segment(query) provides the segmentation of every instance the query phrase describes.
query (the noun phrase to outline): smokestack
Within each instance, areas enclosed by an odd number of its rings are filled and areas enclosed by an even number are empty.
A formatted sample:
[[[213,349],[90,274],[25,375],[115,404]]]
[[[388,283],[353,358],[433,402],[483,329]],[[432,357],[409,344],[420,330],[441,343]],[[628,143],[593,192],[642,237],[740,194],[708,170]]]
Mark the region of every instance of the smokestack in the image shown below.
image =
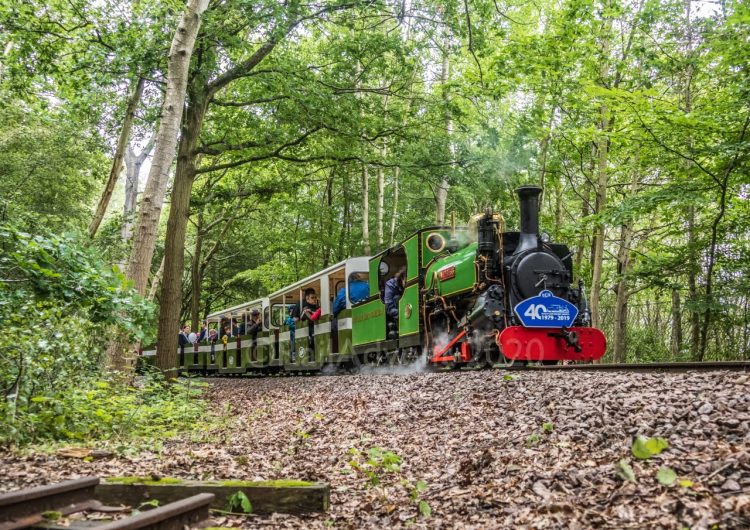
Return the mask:
[[[525,185],[518,188],[516,191],[519,197],[520,209],[520,226],[521,238],[516,253],[530,248],[534,248],[538,246],[539,219],[539,197],[542,192],[542,188],[532,185]]]

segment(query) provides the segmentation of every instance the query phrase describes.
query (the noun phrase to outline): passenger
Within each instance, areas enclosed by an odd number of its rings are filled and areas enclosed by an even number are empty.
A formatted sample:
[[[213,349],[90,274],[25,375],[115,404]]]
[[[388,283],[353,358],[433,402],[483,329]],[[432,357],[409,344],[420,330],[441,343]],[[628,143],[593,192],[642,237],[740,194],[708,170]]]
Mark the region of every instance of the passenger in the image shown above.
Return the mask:
[[[354,273],[350,276],[349,287],[349,298],[352,304],[356,303],[367,298],[369,295],[369,286],[361,273]],[[338,314],[346,308],[346,291],[345,287],[341,287],[338,292],[334,301],[332,313],[335,318]]]
[[[406,273],[406,268],[402,267],[393,277],[386,282],[384,292],[384,301],[386,309],[386,315],[391,319],[397,321],[399,312],[399,302],[404,290],[404,280]]]
[[[260,316],[260,312],[256,309],[253,309],[251,312],[250,322],[246,330],[247,334],[251,336],[252,341],[251,348],[251,360],[256,362],[257,348],[257,337],[258,333],[262,328],[262,324]]]
[[[178,342],[180,350],[180,365],[182,366],[184,365],[184,361],[185,347],[191,344],[189,337],[190,329],[188,325],[183,325],[179,334],[178,335]]]
[[[317,297],[316,291],[312,288],[307,288],[304,293],[304,301],[301,308],[300,320],[306,320],[312,322],[316,321],[320,318],[321,310]]]
[[[237,335],[240,336],[244,336],[246,333],[246,328],[247,328],[244,318],[243,320],[239,325],[237,331]]]
[[[215,364],[215,346],[218,340],[218,333],[216,329],[210,329],[208,332],[207,341],[210,345],[210,364]]]
[[[207,340],[208,332],[207,322],[203,321],[201,325],[201,329],[199,334],[198,337],[198,342],[203,342]]]
[[[307,288],[304,293],[304,301],[301,307],[301,313],[300,320],[308,320],[309,339],[310,351],[314,353],[315,349],[314,336],[314,322],[320,318],[321,314],[321,308],[318,302],[316,291],[312,288]]]
[[[227,344],[229,340],[232,336],[232,327],[228,322],[224,327],[221,339],[224,344]]]
[[[289,326],[290,336],[290,358],[292,363],[296,362],[295,332],[296,330],[295,315],[297,304],[289,305],[288,314],[284,321],[284,325]]]

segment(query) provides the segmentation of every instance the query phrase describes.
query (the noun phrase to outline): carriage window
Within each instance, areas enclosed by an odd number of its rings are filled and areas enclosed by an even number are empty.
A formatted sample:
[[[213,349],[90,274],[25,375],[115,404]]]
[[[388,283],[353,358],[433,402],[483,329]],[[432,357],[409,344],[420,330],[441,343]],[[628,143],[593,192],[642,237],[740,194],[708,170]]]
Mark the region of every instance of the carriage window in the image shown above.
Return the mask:
[[[270,328],[270,307],[266,307],[263,312],[264,316],[263,318],[264,322],[264,326],[266,329]]]
[[[283,325],[285,319],[286,319],[290,305],[291,304],[273,304],[270,309],[271,313],[271,324],[276,327]]]
[[[405,250],[402,245],[395,250],[384,255],[381,259],[378,269],[378,288],[380,292],[381,301],[384,295],[385,283],[399,272],[402,268],[406,268],[407,264],[407,258]]]

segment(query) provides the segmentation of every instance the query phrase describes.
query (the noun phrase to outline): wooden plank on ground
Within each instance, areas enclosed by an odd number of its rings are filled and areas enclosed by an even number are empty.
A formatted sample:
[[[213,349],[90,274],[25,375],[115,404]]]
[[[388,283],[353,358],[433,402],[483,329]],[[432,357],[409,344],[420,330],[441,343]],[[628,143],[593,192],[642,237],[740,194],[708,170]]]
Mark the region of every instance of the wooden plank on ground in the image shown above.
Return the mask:
[[[212,493],[215,497],[210,507],[223,510],[227,509],[229,498],[239,491],[243,492],[252,503],[252,513],[258,514],[281,513],[299,514],[304,513],[327,512],[330,502],[330,489],[328,484],[324,483],[297,481],[272,481],[262,482],[240,481],[195,481],[166,478],[161,480],[133,477],[113,477],[102,481],[95,489],[95,498],[105,504],[127,504],[136,506],[149,499],[156,499],[163,503],[171,502],[201,493]]]

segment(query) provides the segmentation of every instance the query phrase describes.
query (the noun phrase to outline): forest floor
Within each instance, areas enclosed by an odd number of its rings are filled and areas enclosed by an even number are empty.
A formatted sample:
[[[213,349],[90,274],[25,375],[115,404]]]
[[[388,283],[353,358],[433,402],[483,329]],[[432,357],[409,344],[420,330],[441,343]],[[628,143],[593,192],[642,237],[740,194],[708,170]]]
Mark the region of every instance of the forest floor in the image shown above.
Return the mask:
[[[159,451],[87,462],[40,453],[0,455],[0,488],[6,490],[89,475],[149,475],[201,479],[271,480],[284,478],[325,481],[331,484],[331,512],[300,518],[288,515],[252,516],[245,526],[285,528],[380,528],[390,526],[422,528],[646,528],[737,528],[750,526],[750,377],[739,373],[513,373],[486,371],[459,373],[364,376],[343,376],[213,380],[207,396],[224,411],[229,405],[235,418],[207,441],[178,440],[165,443]],[[670,444],[664,452],[645,460],[635,459],[630,448],[637,434],[664,437]],[[662,467],[673,468],[678,478],[669,486],[659,483],[656,472]],[[369,477],[349,462],[365,463],[368,449],[372,458]],[[620,478],[625,472],[617,462],[629,461],[636,482]],[[219,526],[241,526],[241,518],[217,517]],[[398,455],[400,470],[386,468]],[[381,483],[373,487],[368,480],[374,476]]]

